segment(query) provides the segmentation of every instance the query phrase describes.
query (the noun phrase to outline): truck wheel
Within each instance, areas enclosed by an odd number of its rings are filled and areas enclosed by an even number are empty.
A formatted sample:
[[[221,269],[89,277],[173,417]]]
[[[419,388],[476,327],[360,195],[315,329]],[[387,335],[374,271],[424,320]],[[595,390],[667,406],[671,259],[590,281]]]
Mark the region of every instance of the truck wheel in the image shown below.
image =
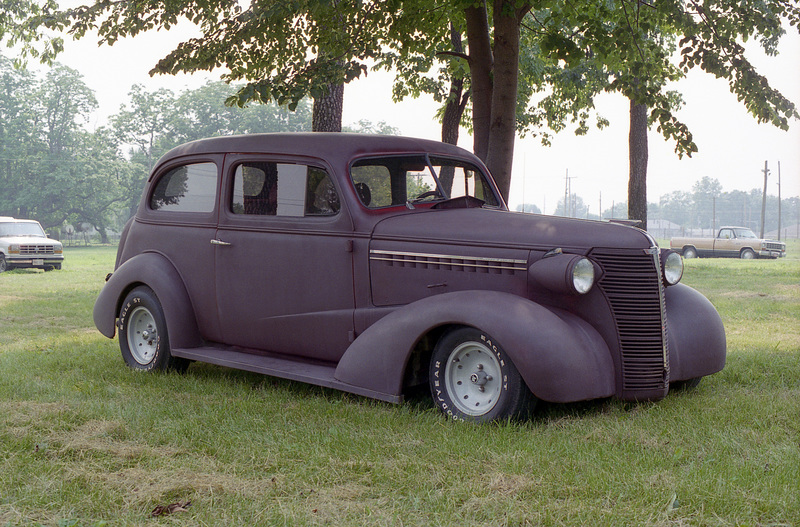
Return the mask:
[[[471,327],[463,327],[446,333],[440,340],[434,350],[430,366],[430,386],[434,402],[443,413],[455,419],[476,422],[485,422],[526,417],[535,405],[535,399],[522,379],[517,369],[499,345],[487,334]]]
[[[5,256],[1,254],[0,255],[0,273],[5,272],[7,269],[7,264],[5,260]]]
[[[692,247],[688,247],[683,249],[683,257],[686,259],[696,258],[697,254],[696,250]]]
[[[753,259],[755,258],[755,254],[753,250],[748,248],[746,248],[741,251],[740,256],[741,259]]]
[[[170,355],[169,339],[166,322],[162,307],[155,294],[150,288],[142,286],[134,289],[128,294],[123,303],[119,315],[119,342],[122,355],[127,365],[134,369],[145,371],[175,369],[181,371],[185,370],[189,363],[186,359],[175,358]]]

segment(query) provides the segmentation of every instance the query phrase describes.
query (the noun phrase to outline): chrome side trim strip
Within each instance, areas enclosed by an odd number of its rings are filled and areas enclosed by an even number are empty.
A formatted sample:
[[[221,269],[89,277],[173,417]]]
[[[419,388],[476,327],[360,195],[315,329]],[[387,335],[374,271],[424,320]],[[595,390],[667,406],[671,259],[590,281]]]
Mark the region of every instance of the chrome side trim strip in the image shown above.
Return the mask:
[[[370,250],[370,261],[384,261],[398,263],[416,263],[432,265],[448,265],[460,267],[467,267],[522,271],[527,271],[527,260],[480,257],[475,257],[439,254],[406,252],[398,251]],[[431,260],[449,260],[447,261],[429,261]]]

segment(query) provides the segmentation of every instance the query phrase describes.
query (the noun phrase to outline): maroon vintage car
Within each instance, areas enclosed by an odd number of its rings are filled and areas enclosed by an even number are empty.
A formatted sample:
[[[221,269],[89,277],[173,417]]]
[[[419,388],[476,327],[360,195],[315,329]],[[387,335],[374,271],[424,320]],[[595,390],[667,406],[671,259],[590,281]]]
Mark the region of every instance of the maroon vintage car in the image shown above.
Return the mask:
[[[163,157],[150,175],[138,212],[123,231],[115,269],[96,302],[93,320],[100,331],[111,339],[119,327],[121,353],[129,366],[143,370],[183,368],[195,360],[302,381],[392,402],[401,402],[407,388],[428,384],[437,407],[452,417],[481,422],[526,414],[538,400],[568,402],[613,396],[634,401],[661,399],[675,384],[692,384],[724,367],[726,352],[724,329],[715,308],[700,293],[679,283],[683,264],[678,254],[660,248],[646,232],[625,225],[509,212],[486,168],[474,155],[451,145],[411,138],[341,134],[271,134],[206,139],[180,146]]]

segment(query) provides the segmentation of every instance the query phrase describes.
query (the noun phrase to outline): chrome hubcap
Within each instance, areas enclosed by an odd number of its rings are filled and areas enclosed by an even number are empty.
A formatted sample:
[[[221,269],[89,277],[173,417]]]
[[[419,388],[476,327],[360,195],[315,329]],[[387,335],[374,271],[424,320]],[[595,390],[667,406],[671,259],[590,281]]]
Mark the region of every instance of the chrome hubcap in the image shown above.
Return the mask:
[[[132,356],[139,364],[145,365],[151,362],[156,353],[158,342],[158,329],[154,318],[151,312],[147,309],[143,307],[136,307],[130,315],[127,333],[128,346]]]
[[[491,411],[498,402],[502,386],[501,379],[501,368],[497,357],[484,343],[471,341],[461,344],[451,353],[449,361],[445,369],[445,384],[454,404],[462,413],[473,416],[483,415]]]

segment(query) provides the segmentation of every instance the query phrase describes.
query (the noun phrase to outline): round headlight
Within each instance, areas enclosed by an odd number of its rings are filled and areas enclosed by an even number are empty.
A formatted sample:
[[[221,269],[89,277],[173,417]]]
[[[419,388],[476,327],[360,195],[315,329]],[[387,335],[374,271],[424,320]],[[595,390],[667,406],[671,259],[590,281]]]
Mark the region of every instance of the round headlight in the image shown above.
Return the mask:
[[[585,294],[592,288],[595,276],[593,264],[587,258],[582,258],[576,262],[572,270],[572,283],[576,292],[580,294]]]
[[[683,259],[678,253],[669,251],[665,258],[662,258],[662,273],[666,285],[675,285],[681,280],[683,271]]]

